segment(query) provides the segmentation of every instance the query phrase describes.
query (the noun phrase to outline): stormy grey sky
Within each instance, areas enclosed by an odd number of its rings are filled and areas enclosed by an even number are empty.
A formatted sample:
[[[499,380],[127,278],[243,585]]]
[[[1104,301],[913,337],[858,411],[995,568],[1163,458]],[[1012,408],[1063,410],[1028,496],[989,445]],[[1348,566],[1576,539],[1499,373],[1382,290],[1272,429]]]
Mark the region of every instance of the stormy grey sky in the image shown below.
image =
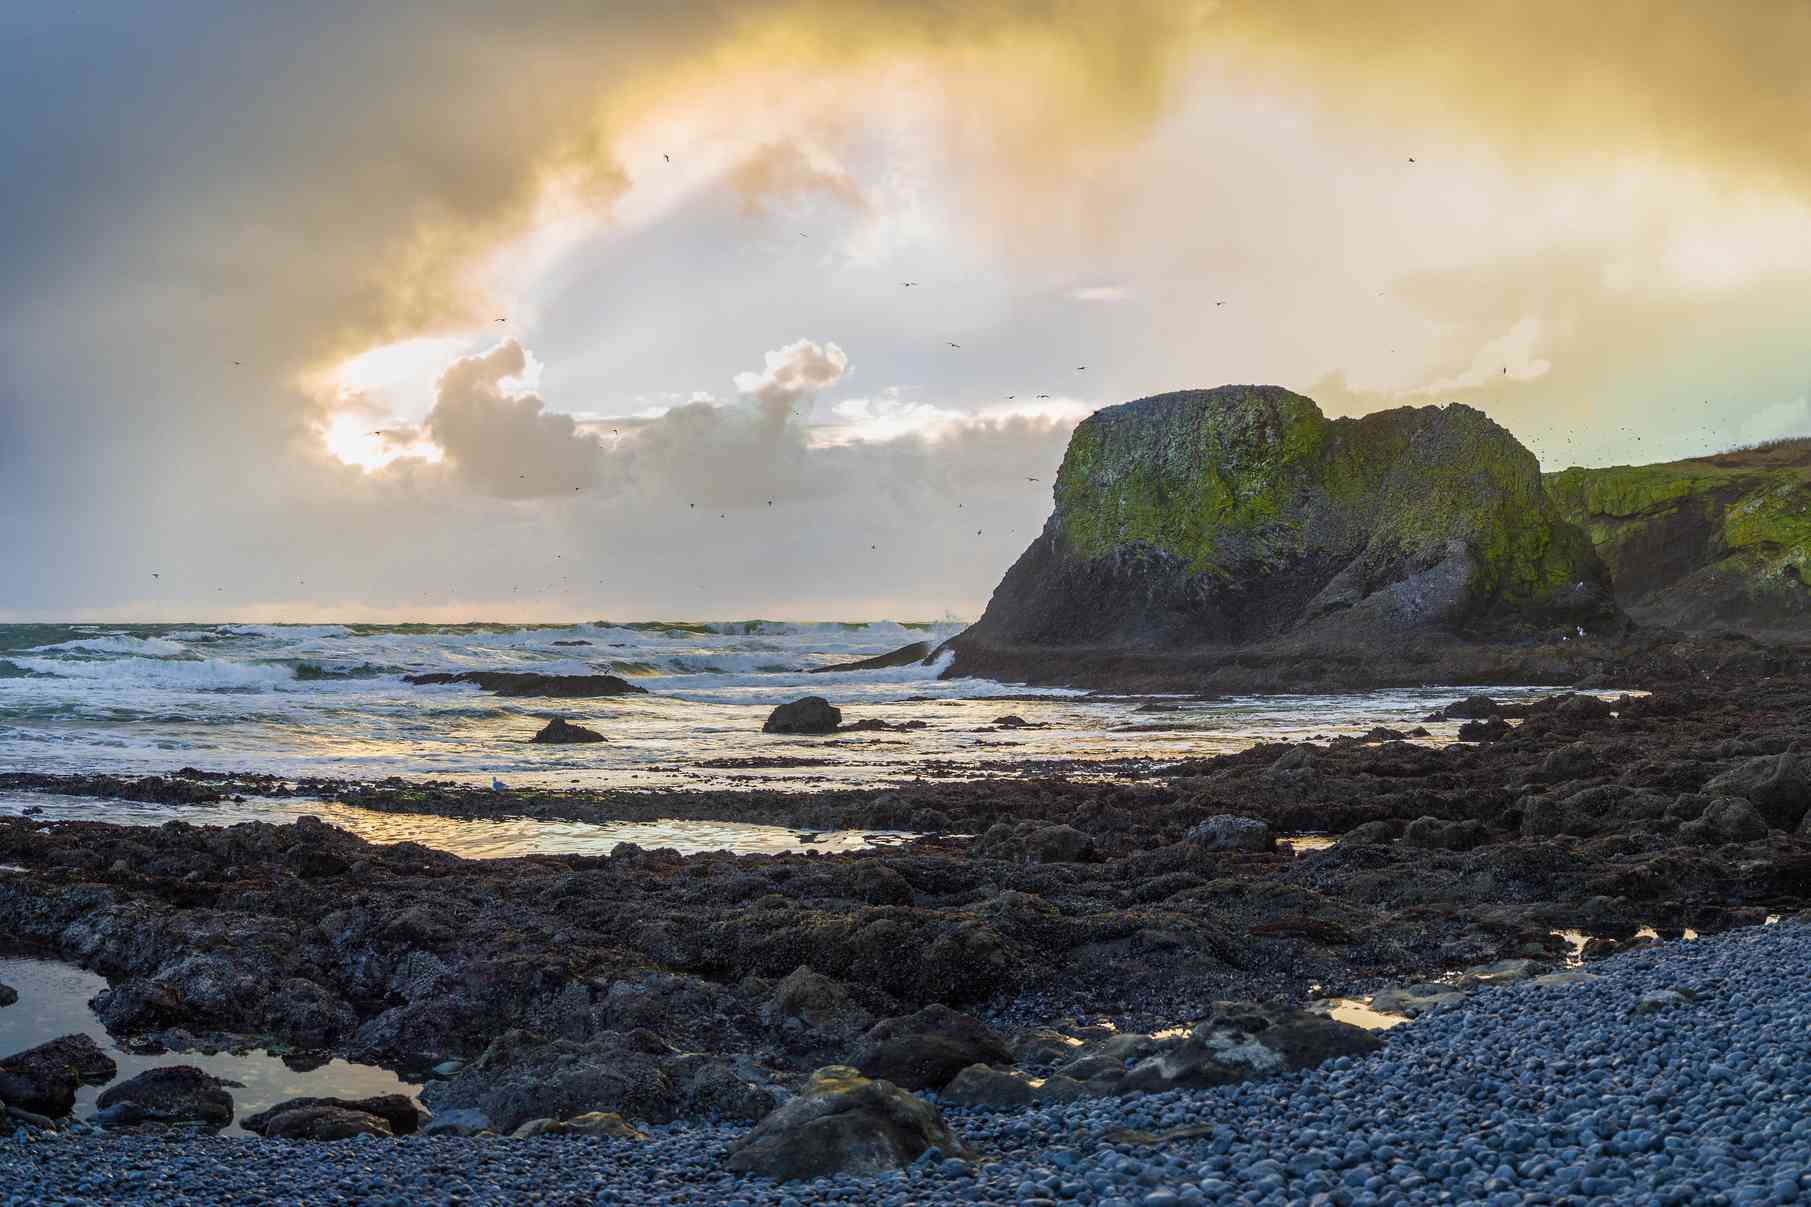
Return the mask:
[[[1167,389],[1256,380],[1304,390],[1335,415],[1438,400],[1480,405],[1537,451],[1546,466],[1645,461],[1811,428],[1811,4],[1787,0],[1728,11],[1619,2],[1476,8],[1424,3],[881,3],[410,4],[81,4],[0,12],[0,550],[0,620],[971,616],[1042,521],[1068,427],[1095,407]]]

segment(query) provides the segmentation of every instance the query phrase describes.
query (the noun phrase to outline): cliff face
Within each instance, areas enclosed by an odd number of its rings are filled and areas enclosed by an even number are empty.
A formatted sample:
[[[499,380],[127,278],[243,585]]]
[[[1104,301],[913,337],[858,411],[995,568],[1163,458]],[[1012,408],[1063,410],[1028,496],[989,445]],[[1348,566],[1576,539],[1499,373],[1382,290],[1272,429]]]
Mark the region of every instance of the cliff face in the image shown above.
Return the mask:
[[[1804,633],[1811,622],[1811,440],[1797,440],[1756,449],[1658,465],[1567,470],[1547,476],[1548,489],[1565,516],[1581,527],[1611,570],[1619,601],[1642,622],[1682,628]]]
[[[1038,662],[1076,652],[1210,656],[1287,640],[1349,658],[1402,659],[1405,642],[1453,643],[1609,626],[1619,621],[1602,564],[1581,531],[1563,519],[1544,490],[1536,458],[1481,413],[1463,406],[1404,408],[1353,419],[1328,420],[1308,398],[1275,387],[1229,386],[1161,395],[1101,410],[1076,428],[1057,479],[1054,511],[1041,534],[1003,578],[981,620],[954,641],[957,670],[1041,678]]]

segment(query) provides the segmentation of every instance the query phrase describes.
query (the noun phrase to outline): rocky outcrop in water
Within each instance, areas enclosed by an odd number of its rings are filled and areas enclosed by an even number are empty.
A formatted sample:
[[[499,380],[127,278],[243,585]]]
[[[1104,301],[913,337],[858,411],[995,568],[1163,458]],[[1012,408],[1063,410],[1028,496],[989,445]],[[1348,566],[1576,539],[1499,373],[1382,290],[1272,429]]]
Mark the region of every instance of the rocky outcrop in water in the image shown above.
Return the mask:
[[[85,1034],[75,1033],[0,1059],[0,1103],[13,1108],[52,1118],[68,1114],[73,1107],[76,1092],[81,1084],[104,1084],[117,1074],[117,1065]]]
[[[1244,682],[1268,666],[1272,684],[1454,681],[1507,673],[1514,679],[1578,670],[1570,650],[1510,651],[1508,643],[1551,642],[1621,627],[1605,569],[1583,533],[1564,519],[1544,490],[1537,460],[1505,430],[1466,406],[1404,408],[1329,421],[1308,398],[1275,387],[1229,386],[1161,395],[1098,411],[1075,430],[1055,484],[1055,508],[1042,533],[1004,576],[980,621],[949,643],[957,654],[951,673],[1140,686],[1159,681],[1212,684],[1221,669]]]
[[[812,668],[807,672],[815,674],[884,669],[915,664],[923,661],[932,654],[930,642],[918,641],[878,656],[865,659]]]
[[[600,743],[607,740],[604,735],[588,728],[556,717],[532,737],[531,742],[542,744],[579,744]]]
[[[1639,621],[1690,630],[1720,629],[1804,635],[1811,626],[1811,439],[1800,439],[1706,457],[1653,465],[1569,469],[1546,476],[1547,487],[1565,517],[1583,528],[1611,573],[1619,601]]]
[[[645,689],[615,675],[603,674],[579,675],[553,675],[528,672],[479,671],[475,672],[411,674],[403,676],[404,682],[420,686],[455,684],[472,684],[502,697],[594,698],[633,694],[647,694]]]
[[[842,721],[842,712],[822,697],[811,696],[780,705],[773,709],[763,726],[763,732],[772,734],[821,735],[836,732]]]
[[[213,1130],[232,1123],[233,1099],[221,1080],[191,1065],[172,1065],[151,1069],[105,1091],[97,1101],[96,1121],[111,1126],[197,1124]]]

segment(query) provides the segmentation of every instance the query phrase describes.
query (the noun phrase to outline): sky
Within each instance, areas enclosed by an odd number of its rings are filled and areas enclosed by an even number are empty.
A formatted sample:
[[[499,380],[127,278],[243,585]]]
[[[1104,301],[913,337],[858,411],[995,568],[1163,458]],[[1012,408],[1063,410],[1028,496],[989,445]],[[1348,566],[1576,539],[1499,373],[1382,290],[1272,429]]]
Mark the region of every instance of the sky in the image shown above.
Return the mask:
[[[1173,389],[1270,382],[1308,394],[1331,416],[1456,401],[1483,408],[1555,468],[1665,460],[1811,428],[1811,0],[1755,0],[1742,6],[1398,1],[833,0],[245,5],[175,1],[156,5],[75,3],[0,11],[0,620],[971,619],[1050,512],[1051,482],[1072,425],[1098,407]]]

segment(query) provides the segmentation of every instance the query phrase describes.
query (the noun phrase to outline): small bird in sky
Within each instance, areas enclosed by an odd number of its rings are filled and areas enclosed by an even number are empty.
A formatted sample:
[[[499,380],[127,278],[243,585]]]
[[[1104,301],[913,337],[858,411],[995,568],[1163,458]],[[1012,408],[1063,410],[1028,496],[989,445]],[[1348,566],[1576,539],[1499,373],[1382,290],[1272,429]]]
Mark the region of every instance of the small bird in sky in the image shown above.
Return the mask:
[[[385,434],[383,431],[379,430],[369,433],[375,437],[380,437]]]
[[[1006,396],[1006,400],[1012,400],[1017,396],[1013,395]]]
[[[1030,482],[1038,482],[1041,480],[1036,477],[1027,476],[1026,480]]]
[[[917,285],[917,282],[909,281],[901,282],[903,287],[913,287]]]
[[[1077,371],[1085,371],[1087,366],[1083,365],[1084,366],[1077,366]]]
[[[1410,163],[1415,163],[1416,161],[1414,157],[1410,156],[1407,161]]]
[[[1224,300],[1217,300],[1215,303],[1216,307],[1224,306],[1226,304]]]
[[[232,363],[236,366],[242,365],[242,361],[234,360]]]
[[[1036,396],[1039,399],[1046,399],[1050,398],[1050,394],[1040,394]]]
[[[152,572],[151,576],[155,579],[160,579],[160,572]]]
[[[808,234],[804,232],[799,232],[801,238],[809,238]]]
[[[494,321],[498,323],[503,323],[508,320],[504,317],[497,317]]]
[[[689,503],[688,506],[690,508],[695,509],[695,503]]]
[[[773,500],[770,499],[765,502],[768,507],[773,507]]]
[[[670,163],[670,154],[663,153],[663,160]]]
[[[977,536],[982,535],[982,530],[977,529],[976,534]]]
[[[960,348],[961,345],[952,341],[948,341],[948,346],[955,348]]]
[[[870,550],[877,550],[877,545],[871,543]]]

